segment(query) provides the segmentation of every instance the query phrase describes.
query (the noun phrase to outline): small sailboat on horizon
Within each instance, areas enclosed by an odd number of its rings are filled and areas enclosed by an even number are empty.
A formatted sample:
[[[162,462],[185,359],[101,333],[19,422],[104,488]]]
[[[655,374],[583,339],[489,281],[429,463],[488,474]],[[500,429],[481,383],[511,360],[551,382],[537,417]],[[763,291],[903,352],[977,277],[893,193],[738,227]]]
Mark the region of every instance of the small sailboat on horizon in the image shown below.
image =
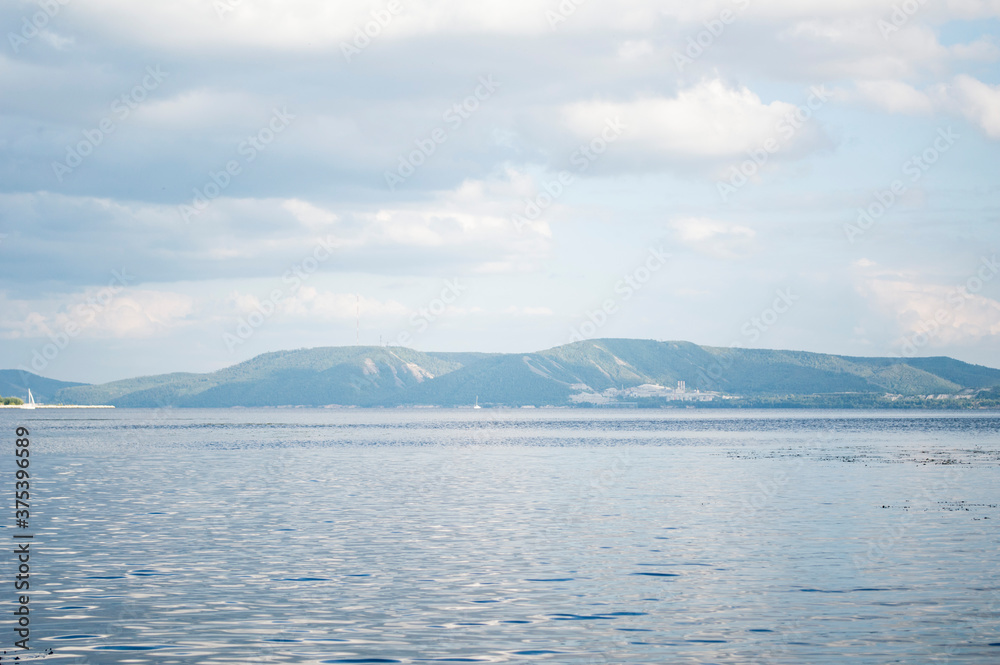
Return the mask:
[[[36,409],[36,404],[30,389],[28,391],[28,398],[27,402],[21,405],[21,408],[28,409]]]
[[[475,403],[473,407],[473,409],[479,409],[483,408],[478,404],[478,394],[476,397]]]

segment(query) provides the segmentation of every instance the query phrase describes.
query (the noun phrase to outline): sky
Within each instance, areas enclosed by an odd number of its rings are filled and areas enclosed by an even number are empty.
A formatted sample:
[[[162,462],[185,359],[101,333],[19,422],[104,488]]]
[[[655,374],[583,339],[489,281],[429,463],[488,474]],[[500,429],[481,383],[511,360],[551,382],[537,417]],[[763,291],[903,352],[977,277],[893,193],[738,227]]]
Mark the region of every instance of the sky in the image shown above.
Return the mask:
[[[269,351],[320,346],[396,344],[424,351],[527,352],[591,338],[623,337],[872,356],[946,356],[1000,368],[1000,0],[726,0],[694,3],[668,0],[459,1],[179,0],[158,4],[125,0],[17,0],[0,4],[0,366],[64,380],[95,382],[173,371],[209,372]]]

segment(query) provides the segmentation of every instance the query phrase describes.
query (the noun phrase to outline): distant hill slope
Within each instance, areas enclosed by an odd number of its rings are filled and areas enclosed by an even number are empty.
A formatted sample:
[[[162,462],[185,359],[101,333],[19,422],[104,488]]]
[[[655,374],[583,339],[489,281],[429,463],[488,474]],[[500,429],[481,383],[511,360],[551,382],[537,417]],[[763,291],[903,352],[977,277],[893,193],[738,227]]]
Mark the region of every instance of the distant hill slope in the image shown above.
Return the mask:
[[[0,396],[7,397],[16,397],[26,400],[28,388],[31,390],[36,402],[47,403],[54,402],[56,394],[60,389],[86,385],[81,383],[60,381],[43,377],[32,373],[19,370],[0,370]]]
[[[908,359],[847,357],[804,352],[763,350],[707,348],[715,357],[717,371],[707,373],[709,381],[694,382],[696,387],[749,394],[860,392],[887,392],[904,394],[953,393],[965,388],[979,387],[986,375],[980,376],[975,385],[960,384],[915,366]],[[973,375],[975,371],[962,369],[977,367],[946,358],[950,376]],[[994,383],[1000,382],[1000,370],[980,368],[993,373]]]
[[[334,404],[372,406],[395,402],[410,387],[459,367],[458,363],[404,348],[366,347],[326,347],[263,354],[242,363],[207,374],[171,374],[123,380],[100,385],[69,388],[59,393],[62,399],[82,404],[108,403],[125,407],[156,407],[160,406],[205,407],[304,405],[323,405]]]
[[[513,406],[566,404],[573,391],[563,375],[544,358],[536,354],[504,354],[479,359],[463,367],[417,387],[401,399],[402,403],[452,406],[472,404],[477,397],[481,403]]]
[[[684,380],[689,390],[709,390],[744,396],[772,396],[829,393],[901,394],[905,395],[948,394],[1000,385],[1000,370],[969,364],[948,358],[866,358],[791,351],[705,347],[686,342],[660,342],[648,340],[602,339],[579,342],[533,353],[517,354],[462,353],[425,353],[398,347],[329,347],[269,353],[209,374],[178,373],[124,380],[101,385],[64,387],[55,394],[59,401],[86,404],[109,403],[117,406],[150,407],[164,406],[199,407],[310,405],[402,406],[407,405],[469,406],[476,398],[484,405],[533,406],[571,404],[570,396],[650,383],[671,386]]]
[[[594,392],[649,383],[671,386],[684,380],[688,388],[744,395],[800,394],[849,392],[915,394],[948,393],[1000,384],[1000,371],[945,358],[919,363],[893,358],[856,358],[804,352],[703,347],[690,343],[619,339],[604,339],[575,343],[532,354],[517,355],[521,363],[510,362],[513,356],[493,356],[464,367],[414,392],[430,403],[467,404],[472,394],[479,394],[482,400],[514,405],[524,400],[535,405],[544,396],[549,404],[564,404],[562,397],[581,390],[582,385]],[[532,388],[519,393],[501,390],[518,379],[530,379]],[[500,391],[500,399],[490,397]]]

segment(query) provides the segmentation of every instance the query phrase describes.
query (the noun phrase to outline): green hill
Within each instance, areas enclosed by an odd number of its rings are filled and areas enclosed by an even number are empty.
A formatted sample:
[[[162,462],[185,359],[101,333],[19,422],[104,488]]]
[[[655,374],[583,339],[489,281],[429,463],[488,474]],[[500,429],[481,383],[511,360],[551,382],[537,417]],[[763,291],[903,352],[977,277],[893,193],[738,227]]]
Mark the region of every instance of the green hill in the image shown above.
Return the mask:
[[[455,362],[403,348],[363,347],[326,347],[263,354],[242,363],[207,374],[179,373],[123,380],[101,385],[70,388],[60,392],[60,399],[80,404],[112,404],[123,407],[215,407],[343,404],[348,405],[373,406],[394,402],[409,388],[462,366]]]
[[[874,396],[847,402],[871,404],[889,393],[902,396],[971,394],[977,390],[1000,386],[1000,370],[941,357],[912,359],[851,357],[792,351],[706,347],[690,343],[621,339],[603,339],[579,342],[528,354],[425,353],[399,347],[329,347],[267,353],[230,367],[207,374],[177,373],[118,381],[100,385],[78,385],[59,388],[54,399],[67,403],[108,404],[123,407],[215,407],[304,405],[404,406],[409,405],[468,406],[478,397],[482,405],[533,406],[574,404],[573,395],[596,395],[610,389],[628,389],[644,384],[671,386],[685,380],[688,390],[714,391],[766,404],[793,396],[833,394],[857,394]],[[810,405],[823,401],[813,396]]]
[[[27,392],[29,388],[38,403],[52,403],[56,401],[56,395],[61,389],[76,386],[86,385],[80,383],[60,381],[43,377],[23,370],[0,370],[0,395],[7,397],[17,397],[23,400],[27,400]]]

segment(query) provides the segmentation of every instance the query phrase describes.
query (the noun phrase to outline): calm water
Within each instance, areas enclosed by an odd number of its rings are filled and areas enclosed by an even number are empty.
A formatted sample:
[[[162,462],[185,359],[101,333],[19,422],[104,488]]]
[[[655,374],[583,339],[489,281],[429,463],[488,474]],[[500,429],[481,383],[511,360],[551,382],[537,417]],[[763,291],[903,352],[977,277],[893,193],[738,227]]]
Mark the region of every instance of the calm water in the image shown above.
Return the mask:
[[[414,411],[278,410],[119,410],[111,411],[0,411],[6,487],[12,481],[13,427],[24,423],[32,431],[32,645],[55,651],[46,660],[65,663],[417,663],[440,661],[515,663],[1000,663],[1000,414],[801,412]],[[12,608],[14,563],[4,556],[0,603]],[[9,506],[0,535],[6,553],[14,530]],[[12,623],[3,612],[0,639],[9,649]]]

